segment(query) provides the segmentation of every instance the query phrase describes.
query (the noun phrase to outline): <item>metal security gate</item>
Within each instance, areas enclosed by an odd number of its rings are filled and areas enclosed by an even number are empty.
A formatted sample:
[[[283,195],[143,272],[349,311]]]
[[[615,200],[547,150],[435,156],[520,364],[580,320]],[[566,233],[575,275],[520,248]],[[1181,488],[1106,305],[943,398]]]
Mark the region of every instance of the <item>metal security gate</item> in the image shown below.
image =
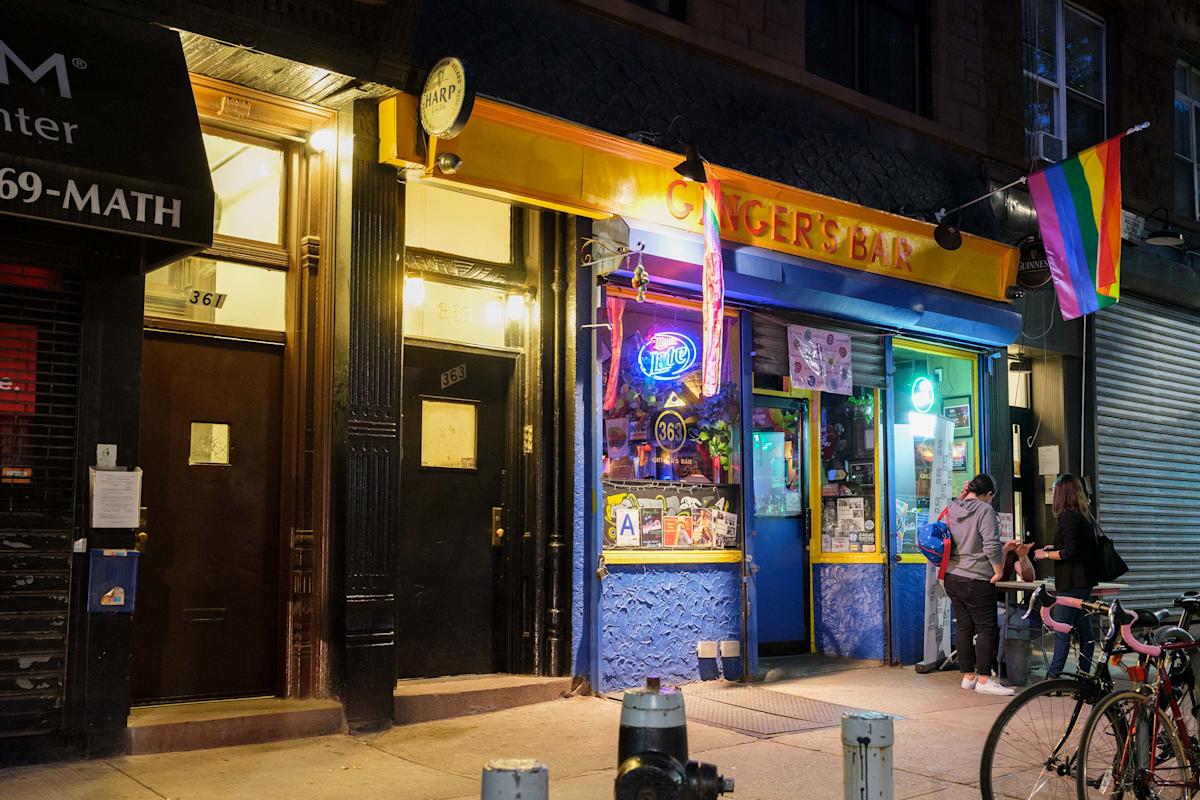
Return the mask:
[[[5,737],[49,732],[61,728],[64,700],[72,541],[75,537],[76,437],[82,303],[79,283],[71,273],[0,263],[0,752]]]
[[[1122,596],[1138,606],[1165,605],[1179,593],[1200,587],[1200,314],[1130,296],[1123,296],[1119,303],[1095,315],[1098,483],[1098,517],[1131,568],[1121,580],[1133,587]]]
[[[847,333],[851,336],[851,359],[854,386],[882,388],[886,385],[884,333],[868,327],[802,317],[787,321],[763,314],[755,314],[752,324],[752,369],[759,386],[758,376],[781,378],[789,375],[786,328],[787,324],[808,325],[833,332]]]

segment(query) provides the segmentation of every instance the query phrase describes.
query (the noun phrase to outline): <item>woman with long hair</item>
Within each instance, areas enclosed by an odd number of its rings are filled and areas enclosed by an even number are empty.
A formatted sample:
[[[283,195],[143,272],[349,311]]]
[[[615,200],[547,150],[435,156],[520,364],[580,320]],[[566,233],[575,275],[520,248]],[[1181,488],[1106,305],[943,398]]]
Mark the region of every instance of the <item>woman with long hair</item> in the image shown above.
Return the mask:
[[[1055,589],[1057,594],[1086,600],[1090,598],[1096,584],[1096,568],[1098,557],[1098,542],[1086,492],[1080,479],[1073,474],[1062,474],[1055,482],[1053,489],[1053,511],[1058,521],[1053,544],[1035,551],[1035,560],[1052,560],[1054,564]],[[1096,637],[1091,616],[1081,610],[1056,605],[1052,612],[1056,620],[1070,624],[1079,636],[1079,671],[1090,672]],[[1055,633],[1055,647],[1047,672],[1047,678],[1058,677],[1065,667],[1070,648],[1070,633]]]
[[[1006,554],[1000,541],[998,515],[991,503],[995,494],[995,483],[988,474],[978,474],[968,483],[959,498],[953,501],[948,511],[948,525],[954,543],[944,583],[946,592],[951,601],[956,627],[957,656],[962,679],[962,688],[984,694],[1011,695],[1015,692],[991,677],[991,666],[998,650],[997,593],[994,585],[1003,575]]]

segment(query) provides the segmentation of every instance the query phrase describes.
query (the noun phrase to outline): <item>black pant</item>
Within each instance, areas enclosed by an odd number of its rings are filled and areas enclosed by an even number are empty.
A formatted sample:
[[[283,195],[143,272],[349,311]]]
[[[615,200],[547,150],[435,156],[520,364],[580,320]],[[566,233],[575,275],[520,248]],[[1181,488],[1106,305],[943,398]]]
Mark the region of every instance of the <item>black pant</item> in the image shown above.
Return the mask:
[[[998,625],[997,620],[997,593],[993,584],[986,580],[966,578],[948,573],[944,580],[945,590],[951,601],[956,630],[957,659],[962,673],[990,674],[992,664],[996,657]]]

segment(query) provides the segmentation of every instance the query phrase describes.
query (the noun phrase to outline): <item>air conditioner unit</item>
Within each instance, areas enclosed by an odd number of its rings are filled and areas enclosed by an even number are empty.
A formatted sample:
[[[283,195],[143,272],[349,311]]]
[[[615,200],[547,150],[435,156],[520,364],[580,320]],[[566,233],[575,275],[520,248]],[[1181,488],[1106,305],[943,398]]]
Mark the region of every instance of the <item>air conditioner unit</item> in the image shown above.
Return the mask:
[[[1027,149],[1032,159],[1052,163],[1057,163],[1065,158],[1065,144],[1063,139],[1044,131],[1027,132]]]

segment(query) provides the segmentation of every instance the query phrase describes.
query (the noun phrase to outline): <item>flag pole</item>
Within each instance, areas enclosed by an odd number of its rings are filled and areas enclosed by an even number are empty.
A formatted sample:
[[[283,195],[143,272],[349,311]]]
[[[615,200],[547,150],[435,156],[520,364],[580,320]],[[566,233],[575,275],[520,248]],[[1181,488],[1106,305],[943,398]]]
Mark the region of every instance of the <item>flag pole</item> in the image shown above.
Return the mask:
[[[1124,131],[1120,136],[1122,137],[1142,131],[1150,127],[1150,121],[1145,121],[1133,126]]]
[[[955,213],[984,200],[996,194],[1007,190],[1017,185],[1026,183],[1028,177],[1023,175],[1019,178],[1007,184],[989,192],[950,210],[941,209],[935,213],[935,217],[939,223],[947,216]]]

